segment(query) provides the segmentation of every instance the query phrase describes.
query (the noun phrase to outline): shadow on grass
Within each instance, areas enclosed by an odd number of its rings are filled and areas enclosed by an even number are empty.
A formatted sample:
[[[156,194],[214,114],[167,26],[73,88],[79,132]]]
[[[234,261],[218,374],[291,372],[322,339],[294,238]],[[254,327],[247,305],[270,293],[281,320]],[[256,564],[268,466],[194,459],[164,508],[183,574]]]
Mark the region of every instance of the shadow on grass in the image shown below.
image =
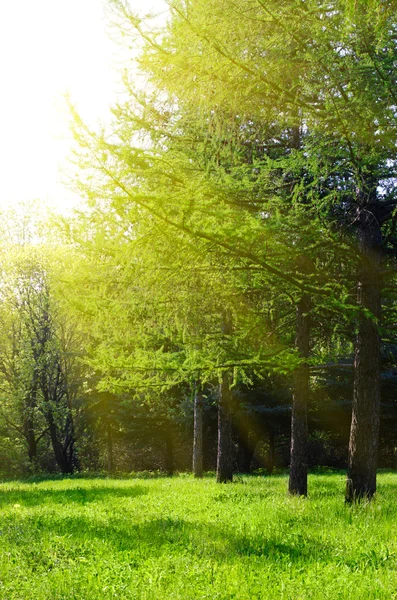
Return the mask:
[[[26,545],[26,535],[63,540],[70,547],[69,556],[73,553],[73,547],[79,547],[79,554],[94,559],[97,548],[107,548],[110,556],[119,553],[140,559],[157,558],[190,554],[201,560],[206,559],[227,562],[246,557],[262,557],[267,561],[292,563],[333,562],[332,549],[315,540],[305,539],[298,536],[285,540],[280,540],[276,533],[272,536],[246,534],[240,531],[235,533],[225,526],[198,524],[179,518],[166,517],[152,519],[137,523],[125,518],[118,518],[105,522],[101,519],[92,519],[79,515],[74,516],[66,515],[56,520],[53,515],[40,514],[39,519],[30,518],[28,527],[30,535],[26,529],[26,519],[24,523],[25,533],[21,536],[18,526],[15,537],[11,527],[7,534],[9,541],[17,547],[22,548]]]
[[[170,515],[150,518],[146,510],[150,500],[145,498],[131,509],[120,512],[120,503],[112,505],[112,500],[133,498],[150,494],[150,487],[146,487],[135,479],[125,483],[120,487],[102,484],[97,480],[91,488],[80,487],[76,480],[72,489],[48,489],[34,486],[0,491],[0,505],[4,507],[18,503],[25,507],[42,507],[39,513],[16,513],[5,520],[0,532],[3,540],[26,558],[26,566],[45,563],[45,549],[41,547],[40,539],[56,550],[57,555],[73,561],[75,555],[94,562],[98,552],[113,556],[121,554],[118,560],[140,561],[152,558],[194,556],[199,560],[210,560],[227,563],[242,559],[263,560],[268,564],[307,565],[319,562],[326,564],[338,562],[352,568],[362,568],[362,564],[376,565],[378,569],[389,564],[377,551],[373,556],[361,555],[350,564],[348,557],[336,556],[332,544],[327,544],[313,535],[302,535],[302,528],[282,527],[262,533],[239,524],[210,522],[206,523],[191,521],[188,513],[181,518]],[[233,502],[240,500],[234,497],[236,490],[235,486],[219,486],[216,496],[211,500]],[[102,505],[89,512],[74,509],[96,501]],[[302,516],[291,517],[291,524],[302,523]],[[259,496],[265,500],[271,490],[260,490]],[[31,540],[36,540],[31,552],[27,552]],[[51,510],[54,504],[59,506]]]
[[[71,489],[61,489],[57,490],[36,488],[26,489],[0,490],[0,507],[17,504],[28,507],[41,505],[60,504],[66,505],[73,503],[84,505],[93,502],[105,502],[114,498],[132,498],[147,494],[148,492],[147,488],[134,483],[129,486],[120,488],[103,486],[95,486],[91,488],[81,487],[77,486]]]
[[[0,474],[1,483],[20,484],[26,484],[58,481],[99,480],[135,480],[158,479],[164,479],[170,477],[168,474],[162,471],[119,472],[109,473],[108,471],[88,472],[82,471],[71,474],[53,473],[48,473],[13,477]],[[176,472],[175,476],[179,475]]]

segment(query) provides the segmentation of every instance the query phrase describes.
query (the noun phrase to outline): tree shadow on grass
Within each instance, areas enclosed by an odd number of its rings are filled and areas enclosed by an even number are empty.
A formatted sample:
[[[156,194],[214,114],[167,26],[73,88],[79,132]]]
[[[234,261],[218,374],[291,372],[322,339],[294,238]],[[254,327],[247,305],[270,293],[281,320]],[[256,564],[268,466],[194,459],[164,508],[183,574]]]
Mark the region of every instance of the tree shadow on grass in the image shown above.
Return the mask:
[[[88,555],[95,559],[96,547],[104,548],[104,543],[109,549],[109,556],[113,556],[118,552],[127,556],[136,555],[140,559],[157,558],[190,554],[197,556],[198,560],[213,560],[221,562],[227,562],[246,557],[263,557],[266,561],[291,563],[332,562],[332,549],[313,539],[296,538],[292,540],[281,541],[275,532],[274,536],[234,533],[225,527],[213,525],[197,524],[184,519],[168,517],[151,519],[138,523],[126,518],[119,518],[104,522],[102,518],[94,519],[80,515],[66,515],[56,521],[52,515],[40,515],[39,525],[32,517],[31,526],[35,536],[53,536],[58,539],[66,539],[66,543],[72,547],[78,545],[80,554],[84,553],[84,546]],[[15,538],[16,545],[23,545],[23,539]]]
[[[58,504],[65,504],[65,506],[71,503],[84,505],[93,502],[105,502],[113,498],[132,498],[147,494],[149,490],[145,487],[134,483],[130,485],[121,487],[122,488],[107,486],[94,486],[90,488],[80,487],[77,485],[71,489],[56,489],[58,490],[40,488],[3,490],[0,491],[0,507],[17,504],[28,507],[43,505]]]

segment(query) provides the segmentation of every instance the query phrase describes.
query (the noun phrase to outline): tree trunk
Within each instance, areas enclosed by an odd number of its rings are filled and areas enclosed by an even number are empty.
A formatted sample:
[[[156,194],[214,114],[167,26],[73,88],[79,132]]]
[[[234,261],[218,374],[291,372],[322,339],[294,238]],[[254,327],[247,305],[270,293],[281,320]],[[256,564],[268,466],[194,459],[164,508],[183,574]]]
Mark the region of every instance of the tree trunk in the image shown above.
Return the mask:
[[[273,427],[269,426],[268,427],[269,444],[268,461],[268,472],[270,476],[273,473],[275,460],[275,438],[274,431]]]
[[[48,411],[47,415],[47,419],[49,426],[48,428],[53,449],[56,461],[60,469],[63,474],[73,474],[77,461],[74,452],[74,433],[73,420],[71,414],[67,417],[67,422],[65,426],[65,438],[63,442],[59,440],[59,432],[53,416],[52,411]]]
[[[194,477],[199,478],[203,477],[203,399],[199,384],[196,384],[194,402],[194,428],[193,451],[193,471]]]
[[[108,421],[107,428],[107,464],[108,472],[112,473],[114,468],[113,457],[113,440],[111,423],[109,422]]]
[[[32,386],[30,391],[25,399],[25,404],[26,408],[25,410],[24,429],[25,437],[28,447],[28,453],[29,461],[33,462],[37,455],[38,442],[35,435],[34,418],[34,414],[37,404],[37,387],[36,383],[37,378],[36,373],[34,373]]]
[[[170,424],[165,432],[165,442],[166,446],[165,451],[165,468],[167,475],[172,476],[174,473],[174,467],[173,444],[173,437],[172,432]]]
[[[33,420],[29,416],[24,423],[25,437],[28,447],[28,452],[29,462],[33,462],[37,455],[37,442],[34,429],[34,425]]]
[[[251,473],[251,464],[255,453],[256,439],[254,444],[253,439],[248,436],[244,436],[240,435],[238,445],[238,460],[237,462],[240,473]]]
[[[289,482],[289,493],[296,495],[303,496],[307,496],[307,447],[308,433],[307,414],[310,378],[309,367],[307,363],[303,362],[296,369],[293,376],[293,395],[292,406],[291,439],[290,471]],[[296,347],[301,358],[308,358],[310,349],[310,317],[309,313],[311,306],[310,298],[306,294],[298,303],[296,309]]]
[[[379,273],[381,258],[380,250],[381,234],[379,225],[373,214],[363,208],[359,208],[357,217],[359,245],[362,257],[358,287],[358,301],[360,308],[370,312],[371,316],[361,311],[355,348],[354,371],[354,384],[351,427],[350,433],[346,496],[346,501],[350,503],[365,498],[370,499],[376,491],[376,477],[380,414],[380,363],[381,343],[378,326],[381,314],[381,285]]]
[[[57,463],[60,469],[63,474],[71,474],[74,472],[73,451],[73,445],[70,449],[64,447],[62,443],[58,441],[57,437],[57,433],[55,424],[50,424],[49,428],[50,436],[55,457]]]
[[[217,476],[216,478],[218,483],[224,483],[231,482],[233,478],[233,454],[232,431],[231,404],[231,394],[228,374],[223,373],[221,382],[219,388],[218,413],[218,440],[217,463]]]

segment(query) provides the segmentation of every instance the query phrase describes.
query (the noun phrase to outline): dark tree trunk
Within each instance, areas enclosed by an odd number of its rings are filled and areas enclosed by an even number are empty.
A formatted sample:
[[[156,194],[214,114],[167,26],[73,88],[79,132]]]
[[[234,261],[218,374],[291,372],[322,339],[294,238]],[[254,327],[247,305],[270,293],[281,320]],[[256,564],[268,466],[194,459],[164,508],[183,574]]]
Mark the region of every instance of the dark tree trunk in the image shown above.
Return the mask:
[[[48,429],[56,461],[60,469],[63,474],[73,474],[77,461],[74,450],[74,445],[75,441],[74,436],[74,427],[71,413],[67,416],[65,427],[65,436],[63,441],[60,441],[60,435],[51,410],[47,412],[47,421],[49,425]]]
[[[64,447],[62,443],[58,441],[56,428],[54,424],[50,424],[49,429],[50,436],[55,457],[57,463],[60,469],[63,474],[72,474],[74,471],[73,450],[73,446],[72,444],[67,448]]]
[[[289,482],[289,493],[296,495],[303,496],[307,496],[307,445],[308,435],[307,412],[308,404],[310,375],[308,363],[303,362],[295,371],[293,377],[293,397],[292,406],[291,439],[290,471]],[[310,317],[309,313],[311,306],[310,298],[306,295],[298,302],[296,309],[296,346],[298,353],[301,358],[308,358],[310,349]]]
[[[203,416],[203,472],[207,471],[216,470],[217,450],[217,418],[216,420],[216,424],[207,420],[205,414]]]
[[[110,422],[108,422],[107,427],[107,466],[108,472],[112,473],[114,468],[113,457],[113,440],[112,427]]]
[[[254,444],[254,440],[247,437],[239,436],[238,453],[238,467],[240,472],[245,473],[251,473],[251,466],[255,451],[256,441]]]
[[[231,393],[229,379],[229,375],[223,372],[221,382],[219,388],[218,413],[218,440],[217,463],[217,475],[216,479],[218,483],[222,483],[231,482],[233,478],[233,466],[234,458],[233,454],[232,429],[231,404]]]
[[[37,455],[37,442],[34,429],[34,424],[32,418],[27,418],[24,425],[25,433],[25,437],[28,447],[28,452],[29,462],[33,462]]]
[[[165,468],[167,475],[172,476],[174,473],[174,461],[173,442],[173,438],[172,431],[170,426],[165,432]]]
[[[193,451],[193,471],[194,477],[199,478],[203,477],[203,399],[199,384],[196,384],[194,402],[194,428]]]
[[[269,475],[273,473],[275,460],[275,438],[274,431],[273,427],[269,426],[268,427],[269,446],[268,459],[268,468],[267,468]]]
[[[346,496],[346,502],[351,502],[365,498],[370,499],[376,491],[376,476],[380,413],[380,363],[381,343],[378,328],[378,322],[381,316],[381,294],[380,269],[381,255],[380,251],[381,241],[380,225],[374,215],[367,209],[359,208],[357,217],[359,246],[362,256],[358,289],[358,301],[360,308],[371,313],[372,317],[362,312],[360,316],[355,348],[354,371],[354,384],[351,427],[350,433]]]
[[[34,412],[37,405],[37,386],[36,384],[37,376],[35,371],[33,378],[33,381],[30,392],[25,399],[25,404],[26,408],[25,413],[25,417],[23,427],[28,449],[29,462],[33,462],[37,455],[38,441],[35,434]]]
[[[240,418],[234,433],[237,439],[238,450],[237,451],[237,467],[240,473],[250,473],[252,461],[254,457],[256,447],[258,440],[258,432],[252,429],[250,419]]]

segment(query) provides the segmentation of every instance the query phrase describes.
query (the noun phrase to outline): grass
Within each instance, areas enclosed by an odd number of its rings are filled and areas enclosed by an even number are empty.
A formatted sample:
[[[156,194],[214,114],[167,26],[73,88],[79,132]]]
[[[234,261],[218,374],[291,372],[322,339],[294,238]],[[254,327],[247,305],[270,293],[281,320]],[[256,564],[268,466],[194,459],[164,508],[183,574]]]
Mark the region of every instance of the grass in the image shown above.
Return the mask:
[[[342,473],[310,475],[310,497],[306,500],[286,496],[286,476],[262,477],[244,477],[234,484],[220,485],[208,477],[198,481],[187,475],[174,478],[93,479],[71,478],[33,482],[0,483],[0,598],[5,600],[130,599],[247,599],[342,599],[379,600],[397,598],[397,473],[379,474],[379,492],[374,503],[347,508],[343,503],[344,477]]]

